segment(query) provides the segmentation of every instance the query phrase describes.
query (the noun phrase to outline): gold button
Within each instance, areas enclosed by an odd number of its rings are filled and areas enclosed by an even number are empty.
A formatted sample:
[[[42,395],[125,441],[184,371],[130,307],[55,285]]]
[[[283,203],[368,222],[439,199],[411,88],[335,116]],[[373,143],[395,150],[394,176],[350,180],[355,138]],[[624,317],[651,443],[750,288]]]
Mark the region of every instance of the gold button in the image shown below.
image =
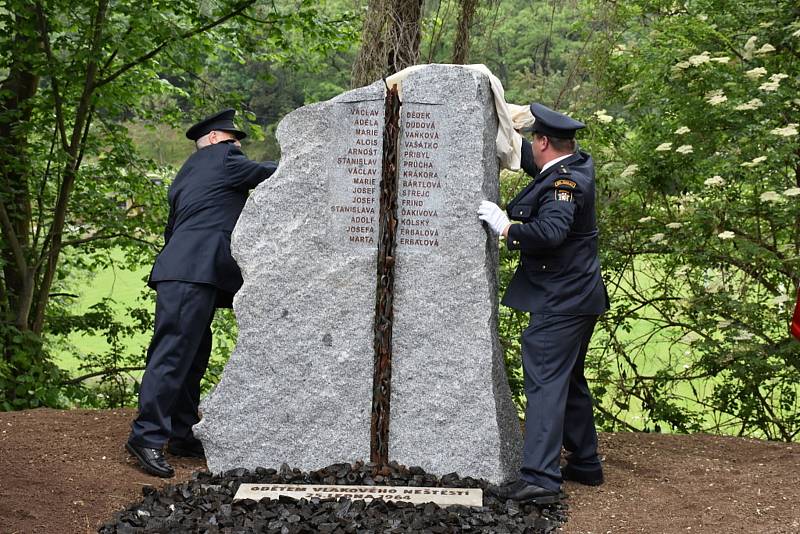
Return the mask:
[[[542,267],[542,269],[546,269],[546,265],[542,265],[541,269]]]
[[[520,215],[524,213],[523,212],[521,209],[519,212]]]
[[[518,241],[514,240],[513,243],[514,245],[518,245],[519,243]]]

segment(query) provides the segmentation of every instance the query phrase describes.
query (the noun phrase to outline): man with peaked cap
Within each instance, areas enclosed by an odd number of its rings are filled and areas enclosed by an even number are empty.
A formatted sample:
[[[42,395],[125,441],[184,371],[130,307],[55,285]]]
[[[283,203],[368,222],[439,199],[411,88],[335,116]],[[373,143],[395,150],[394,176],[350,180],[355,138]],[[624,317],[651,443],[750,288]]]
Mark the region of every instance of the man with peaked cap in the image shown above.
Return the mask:
[[[534,179],[507,205],[507,216],[494,202],[482,201],[477,213],[494,233],[506,238],[509,250],[520,250],[521,260],[503,299],[505,305],[530,313],[530,323],[521,338],[524,387],[527,399],[523,460],[518,481],[490,489],[501,498],[545,504],[559,501],[563,496],[561,485],[564,479],[597,486],[603,482],[603,473],[597,450],[597,436],[593,418],[591,396],[584,374],[584,361],[597,318],[608,309],[608,298],[600,272],[595,204],[594,164],[590,155],[577,149],[575,134],[584,124],[535,102],[529,107],[534,118],[532,141],[522,140],[521,168]],[[567,452],[567,465],[559,467],[562,444]]]
[[[231,234],[251,190],[275,172],[277,164],[273,162],[260,163],[249,160],[240,149],[240,141],[247,135],[234,125],[234,109],[226,109],[192,126],[185,136],[195,142],[197,151],[187,159],[171,184],[168,194],[170,211],[164,234],[165,244],[155,261],[148,284],[157,291],[154,331],[139,394],[139,414],[132,424],[126,448],[138,461],[145,472],[161,477],[171,477],[175,472],[164,457],[163,448],[175,456],[204,457],[203,445],[192,435],[192,426],[199,421],[198,412],[201,380],[205,372],[212,347],[211,324],[216,307],[231,307],[233,296],[243,283],[240,271],[230,252]]]

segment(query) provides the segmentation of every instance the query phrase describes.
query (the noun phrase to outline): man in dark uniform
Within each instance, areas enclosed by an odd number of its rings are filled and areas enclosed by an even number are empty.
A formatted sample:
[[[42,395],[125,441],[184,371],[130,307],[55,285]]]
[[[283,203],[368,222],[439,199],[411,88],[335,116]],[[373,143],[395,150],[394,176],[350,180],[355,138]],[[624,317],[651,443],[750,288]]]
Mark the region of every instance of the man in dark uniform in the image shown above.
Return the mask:
[[[603,483],[603,473],[597,450],[597,436],[593,418],[591,396],[584,374],[584,361],[597,317],[608,309],[608,298],[601,275],[598,255],[595,204],[594,164],[590,155],[578,150],[574,137],[583,124],[540,104],[530,105],[534,118],[532,143],[523,139],[521,161],[522,169],[535,179],[507,205],[508,216],[495,204],[487,201],[481,203],[477,214],[495,233],[506,237],[508,249],[521,251],[521,261],[503,299],[505,305],[530,313],[530,325],[522,334],[522,357],[525,393],[527,398],[523,460],[519,480],[492,490],[499,497],[543,503],[556,502],[562,498],[561,486],[563,478],[594,486]],[[568,454],[566,467],[559,469],[562,443]],[[510,217],[521,224],[510,224]]]
[[[171,477],[175,473],[163,454],[164,444],[170,453],[179,456],[204,457],[203,445],[192,435],[192,426],[199,421],[198,412],[201,380],[206,370],[212,345],[211,323],[217,307],[231,307],[233,295],[243,283],[240,271],[230,252],[231,234],[251,190],[275,172],[277,164],[272,162],[260,163],[249,160],[240,149],[240,140],[247,135],[234,126],[234,109],[227,109],[194,125],[185,134],[196,143],[197,151],[186,160],[169,189],[170,214],[164,233],[165,245],[156,260],[148,284],[157,291],[154,333],[147,355],[147,363],[139,394],[139,412],[125,446],[147,473],[162,477]]]

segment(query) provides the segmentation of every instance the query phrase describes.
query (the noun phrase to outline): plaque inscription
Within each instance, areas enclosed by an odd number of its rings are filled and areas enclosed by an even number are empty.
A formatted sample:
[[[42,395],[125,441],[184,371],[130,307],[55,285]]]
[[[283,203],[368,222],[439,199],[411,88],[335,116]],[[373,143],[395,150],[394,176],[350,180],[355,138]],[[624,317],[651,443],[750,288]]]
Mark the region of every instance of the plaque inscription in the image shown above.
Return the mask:
[[[296,499],[337,499],[344,498],[369,501],[375,499],[387,501],[401,501],[418,504],[432,502],[444,507],[452,505],[471,506],[483,506],[483,491],[478,488],[449,488],[427,487],[381,486],[327,485],[258,484],[250,483],[242,483],[234,496],[234,501],[249,499],[257,501],[265,498],[275,500],[284,495]]]
[[[439,218],[443,215],[442,188],[442,181],[446,175],[446,160],[439,152],[445,145],[439,126],[437,112],[440,106],[408,102],[404,102],[401,111],[401,123],[398,195],[399,221],[397,242],[399,247],[412,251],[424,251],[439,248],[442,237]]]
[[[339,128],[340,134],[333,145],[331,165],[329,169],[329,188],[331,201],[332,231],[338,242],[348,248],[371,248],[377,246],[378,192],[381,171],[382,153],[383,116],[382,101],[366,101],[343,104],[348,106],[347,123]]]

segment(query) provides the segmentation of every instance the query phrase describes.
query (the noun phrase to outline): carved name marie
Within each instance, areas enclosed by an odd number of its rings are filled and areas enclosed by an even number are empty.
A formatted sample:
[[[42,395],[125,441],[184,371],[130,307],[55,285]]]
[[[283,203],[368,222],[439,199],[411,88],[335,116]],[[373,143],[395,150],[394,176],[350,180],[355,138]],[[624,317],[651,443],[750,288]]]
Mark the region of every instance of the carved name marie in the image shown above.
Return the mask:
[[[349,107],[347,115],[350,124],[346,131],[348,138],[340,140],[329,167],[329,192],[332,203],[330,209],[333,218],[331,228],[335,242],[346,248],[375,247],[377,243],[379,207],[378,203],[382,156],[384,110],[379,100],[341,104]],[[444,143],[437,122],[436,110],[438,106],[405,102],[401,109],[398,178],[398,213],[397,246],[419,251],[439,247],[442,238],[439,218],[443,216],[442,179],[446,171],[444,158],[436,155]]]

